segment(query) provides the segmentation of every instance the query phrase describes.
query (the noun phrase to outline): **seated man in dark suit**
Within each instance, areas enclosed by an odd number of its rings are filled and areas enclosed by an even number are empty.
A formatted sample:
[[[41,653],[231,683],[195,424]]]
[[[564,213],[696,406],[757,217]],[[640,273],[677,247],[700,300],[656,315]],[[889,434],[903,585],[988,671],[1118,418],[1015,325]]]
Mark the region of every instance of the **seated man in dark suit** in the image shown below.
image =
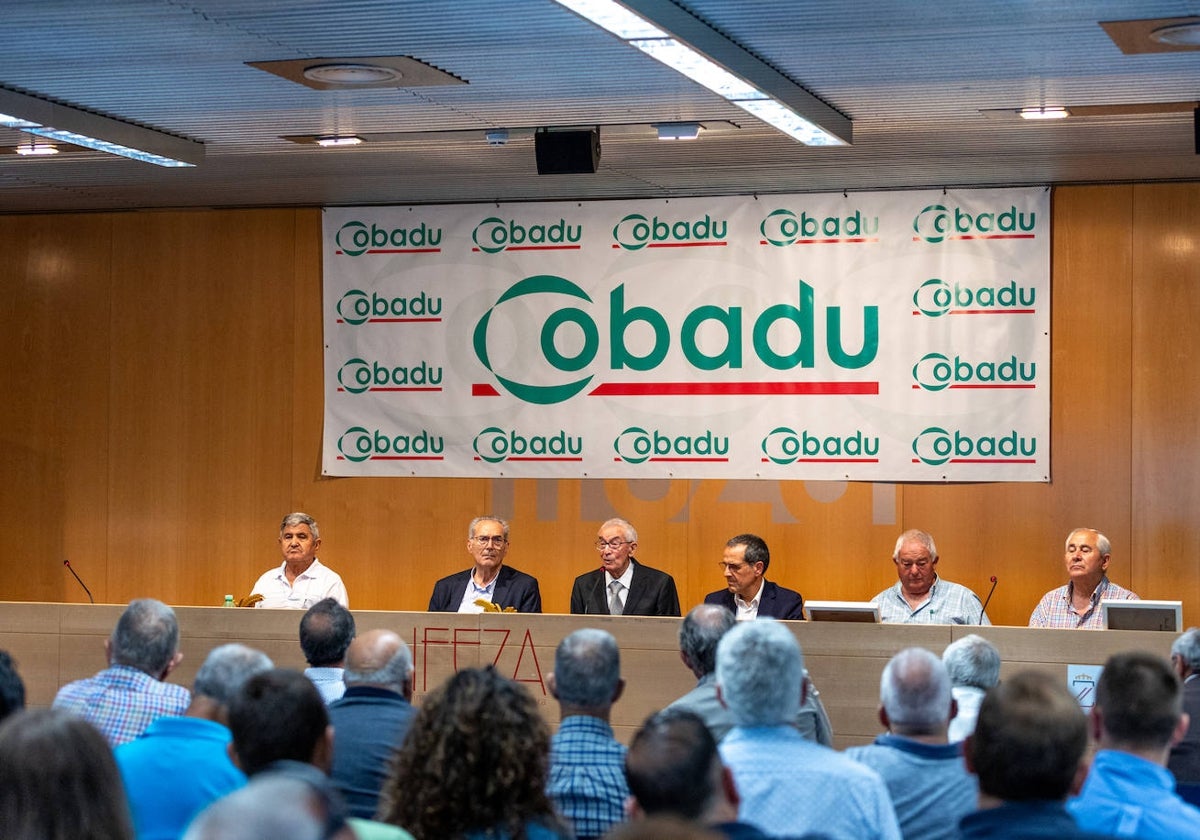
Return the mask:
[[[428,610],[442,612],[478,613],[486,610],[477,601],[490,602],[499,612],[511,608],[523,613],[540,613],[542,609],[539,586],[536,578],[503,564],[509,545],[509,524],[496,516],[482,516],[471,520],[467,548],[474,561],[473,568],[442,578],[435,583]]]
[[[634,556],[637,548],[637,532],[630,523],[622,519],[610,519],[600,527],[595,545],[600,554],[600,567],[575,578],[570,599],[570,613],[577,614],[665,616],[680,616],[681,612],[675,582],[670,575],[640,563]]]
[[[1172,748],[1167,766],[1180,784],[1200,785],[1200,628],[1193,627],[1186,631],[1173,642],[1171,649],[1171,661],[1173,669],[1183,684],[1183,710],[1189,717],[1190,722],[1183,739]]]
[[[703,602],[723,606],[733,612],[738,620],[746,620],[764,616],[780,619],[803,620],[803,600],[798,592],[785,588],[764,578],[770,561],[769,548],[762,538],[753,534],[741,534],[730,539],[725,546],[721,565],[727,584],[727,588],[707,595]]]

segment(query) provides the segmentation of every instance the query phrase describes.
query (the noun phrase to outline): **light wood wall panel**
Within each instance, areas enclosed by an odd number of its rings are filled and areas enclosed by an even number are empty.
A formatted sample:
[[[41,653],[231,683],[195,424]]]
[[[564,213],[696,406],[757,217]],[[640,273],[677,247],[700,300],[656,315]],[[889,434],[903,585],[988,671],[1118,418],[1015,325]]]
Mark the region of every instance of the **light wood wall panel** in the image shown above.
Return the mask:
[[[1053,197],[1052,480],[1049,484],[904,485],[816,482],[328,478],[320,473],[322,422],[321,212],[316,209],[168,212],[0,218],[3,348],[13,363],[2,372],[5,454],[0,466],[0,525],[11,539],[0,557],[0,598],[84,600],[61,566],[69,556],[102,601],[121,602],[145,594],[178,604],[216,604],[226,592],[243,595],[260,572],[277,563],[276,523],[288,510],[305,509],[322,523],[323,559],[345,576],[355,608],[423,610],[435,579],[466,567],[465,526],[473,515],[493,512],[512,519],[511,564],[540,577],[547,611],[566,611],[571,580],[598,562],[591,543],[603,519],[625,515],[640,529],[640,558],[675,575],[685,608],[723,585],[716,564],[726,538],[743,531],[761,532],[773,549],[770,576],[812,598],[865,599],[895,580],[889,557],[896,535],[907,527],[925,527],[938,538],[944,576],[986,594],[990,574],[1001,580],[989,612],[997,623],[1024,624],[1039,595],[1062,582],[1061,541],[1075,524],[1104,529],[1114,542],[1113,578],[1149,597],[1183,597],[1188,620],[1200,614],[1200,516],[1195,509],[1197,344],[1186,322],[1199,303],[1200,184],[1059,188]]]

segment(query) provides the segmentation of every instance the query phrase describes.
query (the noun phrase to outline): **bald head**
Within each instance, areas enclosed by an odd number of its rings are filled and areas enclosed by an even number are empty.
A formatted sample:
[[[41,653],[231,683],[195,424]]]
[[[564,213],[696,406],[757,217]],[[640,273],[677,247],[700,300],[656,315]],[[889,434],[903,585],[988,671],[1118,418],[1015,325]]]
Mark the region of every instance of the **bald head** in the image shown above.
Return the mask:
[[[351,643],[346,653],[343,677],[346,686],[373,686],[388,689],[409,697],[411,693],[412,657],[408,647],[398,634],[390,630],[376,629],[359,635]]]

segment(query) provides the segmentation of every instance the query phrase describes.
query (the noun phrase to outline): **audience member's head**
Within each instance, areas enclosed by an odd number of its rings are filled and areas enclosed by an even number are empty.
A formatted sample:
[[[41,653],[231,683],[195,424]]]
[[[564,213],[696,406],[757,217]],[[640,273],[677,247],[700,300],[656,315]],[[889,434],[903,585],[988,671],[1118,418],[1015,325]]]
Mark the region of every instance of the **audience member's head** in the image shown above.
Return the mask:
[[[767,617],[751,622],[742,622],[725,634],[717,647],[716,679],[721,697],[738,726],[769,726],[790,724],[796,718],[801,701],[804,678],[803,653],[793,634],[782,624]]]
[[[998,683],[1001,663],[999,651],[991,642],[976,634],[970,634],[953,642],[945,648],[942,658],[953,686],[965,686],[987,690]]]
[[[1038,671],[1024,671],[996,685],[983,699],[974,733],[966,739],[964,753],[968,770],[977,775],[981,794],[1003,801],[1044,800],[1064,800],[1071,791],[1088,741],[1086,720],[1077,700],[1058,676]]]
[[[347,649],[354,637],[356,631],[354,618],[350,612],[333,598],[327,598],[316,603],[306,611],[300,622],[299,634],[300,646],[309,665],[313,667],[341,667]]]
[[[68,713],[50,708],[16,712],[0,723],[0,835],[6,840],[133,840],[133,827],[117,765],[107,741],[90,723]]]
[[[924,648],[905,648],[891,658],[882,673],[880,686],[881,708],[881,720],[894,734],[904,736],[933,736],[944,735],[953,711],[954,702],[951,691],[950,679],[940,658]]]
[[[719,756],[716,743],[702,718],[691,711],[668,709],[651,715],[633,737],[625,757],[625,773],[635,804],[634,813],[650,816],[667,814],[691,820],[713,821],[708,818],[721,802],[730,804],[732,813],[727,819],[736,819],[737,799],[730,796],[727,774]]]
[[[184,836],[184,840],[263,840],[267,838],[285,838],[289,840],[323,840],[337,836],[342,826],[330,818],[333,812],[328,798],[306,781],[284,773],[266,771],[250,780],[247,786],[216,801],[197,816]]]
[[[1093,732],[1102,748],[1138,753],[1162,753],[1181,736],[1182,696],[1178,679],[1165,660],[1143,651],[1114,654],[1107,661],[1097,683],[1095,704],[1093,708]]]
[[[0,650],[0,720],[15,712],[19,711],[25,707],[25,688],[14,661],[7,651]]]
[[[272,669],[248,678],[229,706],[229,727],[232,733],[233,749],[237,764],[250,777],[277,761],[288,760],[313,764],[328,773],[331,756],[332,736],[325,704],[312,682],[299,672],[287,669]]]
[[[133,600],[122,614],[106,645],[110,664],[133,667],[159,680],[163,679],[174,667],[182,657],[178,650],[179,642],[179,630],[174,610],[160,601],[146,598]]]
[[[555,657],[555,669],[547,678],[547,687],[561,704],[576,713],[594,713],[606,717],[609,708],[618,698],[625,684],[620,675],[620,657],[616,640],[609,632],[585,627],[570,634],[557,645]]]
[[[212,649],[197,672],[193,688],[193,697],[207,697],[226,709],[250,677],[274,668],[273,663],[265,653],[241,644],[230,643]]]
[[[681,623],[679,631],[679,642],[681,657],[685,665],[699,678],[715,671],[717,646],[721,639],[736,623],[735,613],[721,606],[714,604],[701,604],[690,610]]]
[[[346,653],[343,676],[346,686],[371,686],[383,688],[411,698],[413,666],[411,653],[406,643],[394,631],[378,629],[369,631],[353,639]]]
[[[1200,673],[1200,628],[1193,627],[1188,629],[1174,640],[1171,647],[1171,661],[1177,675],[1181,680],[1194,673]]]
[[[488,667],[461,670],[425,697],[382,790],[380,812],[382,820],[407,829],[419,840],[456,837],[473,830],[495,830],[497,836],[523,836],[525,824],[531,820],[558,826],[546,792],[550,732],[532,696],[521,686]]]

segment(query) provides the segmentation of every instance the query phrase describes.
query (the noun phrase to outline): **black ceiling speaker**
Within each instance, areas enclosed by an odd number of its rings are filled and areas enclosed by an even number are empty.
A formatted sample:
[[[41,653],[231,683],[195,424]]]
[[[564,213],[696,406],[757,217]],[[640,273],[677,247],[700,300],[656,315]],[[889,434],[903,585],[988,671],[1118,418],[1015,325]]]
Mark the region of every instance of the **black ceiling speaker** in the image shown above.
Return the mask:
[[[583,174],[596,172],[601,153],[598,128],[583,130],[570,130],[554,131],[542,129],[537,130],[534,136],[537,171],[539,175],[554,174]]]

